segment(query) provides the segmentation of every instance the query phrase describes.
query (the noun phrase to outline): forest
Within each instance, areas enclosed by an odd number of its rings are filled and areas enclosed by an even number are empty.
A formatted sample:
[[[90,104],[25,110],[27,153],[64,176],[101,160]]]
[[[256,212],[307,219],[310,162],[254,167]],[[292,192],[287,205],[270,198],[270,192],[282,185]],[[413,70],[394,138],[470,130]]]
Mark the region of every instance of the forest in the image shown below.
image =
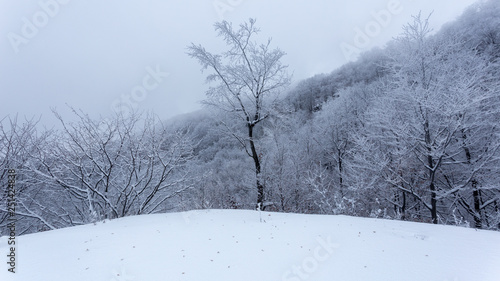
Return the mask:
[[[18,235],[61,228],[128,216],[200,209],[256,209],[276,212],[345,215],[451,225],[500,231],[500,1],[490,0],[473,4],[457,19],[437,31],[431,29],[433,15],[417,14],[386,47],[365,52],[358,59],[327,74],[318,74],[291,87],[291,71],[281,61],[286,54],[270,41],[256,42],[253,37],[260,31],[255,20],[236,25],[224,21],[216,23],[214,34],[229,47],[225,53],[213,54],[197,43],[187,46],[187,55],[199,62],[207,77],[207,93],[202,110],[163,121],[151,113],[117,114],[112,118],[96,119],[77,109],[72,111],[78,122],[69,122],[54,110],[61,128],[41,128],[36,118],[26,120],[15,116],[0,118],[0,181],[2,188],[8,185],[9,171],[15,171],[15,212],[9,202],[7,190],[3,188],[0,204],[0,229],[5,230],[11,214],[15,213]]]

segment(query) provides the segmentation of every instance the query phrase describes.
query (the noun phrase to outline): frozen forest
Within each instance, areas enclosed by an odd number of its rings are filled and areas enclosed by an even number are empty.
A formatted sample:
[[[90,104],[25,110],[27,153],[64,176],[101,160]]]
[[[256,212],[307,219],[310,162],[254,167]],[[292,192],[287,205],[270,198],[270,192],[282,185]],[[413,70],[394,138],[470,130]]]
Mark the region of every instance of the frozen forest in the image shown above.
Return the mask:
[[[291,70],[281,62],[286,53],[270,40],[258,40],[259,23],[252,19],[245,23],[217,22],[213,35],[226,44],[226,53],[212,53],[194,38],[185,55],[197,61],[207,77],[207,93],[202,110],[168,120],[161,120],[153,114],[139,112],[98,120],[77,109],[72,111],[78,122],[69,122],[55,110],[59,128],[41,128],[36,118],[28,120],[11,115],[0,120],[0,182],[7,187],[8,169],[16,169],[16,226],[19,235],[79,225],[128,216],[200,209],[240,209],[309,214],[336,214],[461,226],[500,231],[500,1],[480,1],[470,7],[456,20],[437,31],[430,28],[434,15],[417,14],[386,47],[365,52],[358,59],[328,74],[320,74],[291,86]],[[9,211],[4,200],[0,200],[0,229],[6,229]]]

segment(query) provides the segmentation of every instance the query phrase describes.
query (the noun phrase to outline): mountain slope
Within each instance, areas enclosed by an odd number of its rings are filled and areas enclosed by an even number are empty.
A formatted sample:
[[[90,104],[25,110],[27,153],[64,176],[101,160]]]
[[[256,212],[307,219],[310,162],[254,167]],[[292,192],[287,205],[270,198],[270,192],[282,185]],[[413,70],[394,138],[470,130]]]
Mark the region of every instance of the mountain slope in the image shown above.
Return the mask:
[[[455,227],[343,216],[328,216],[273,213],[262,213],[263,223],[259,221],[259,213],[254,211],[216,210],[205,210],[188,212],[130,217],[88,225],[22,236],[17,238],[18,245],[16,274],[8,273],[6,263],[1,263],[0,280],[47,281],[121,280],[136,281],[159,280],[291,280],[416,280],[436,281],[455,280],[498,280],[500,273],[500,233]],[[0,253],[7,253],[7,236],[0,238]]]

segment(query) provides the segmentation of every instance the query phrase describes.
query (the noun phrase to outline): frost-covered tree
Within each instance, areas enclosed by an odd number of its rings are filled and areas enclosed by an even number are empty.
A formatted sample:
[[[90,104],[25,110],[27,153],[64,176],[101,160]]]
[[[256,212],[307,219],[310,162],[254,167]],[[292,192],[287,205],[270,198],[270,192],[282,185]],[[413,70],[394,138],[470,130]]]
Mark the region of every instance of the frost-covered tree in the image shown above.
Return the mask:
[[[32,173],[39,186],[47,185],[52,186],[62,194],[68,194],[72,201],[59,203],[68,208],[72,207],[79,216],[72,218],[75,222],[86,223],[97,220],[164,211],[170,208],[166,202],[188,189],[190,185],[186,183],[187,177],[183,167],[190,158],[192,148],[189,141],[175,134],[167,134],[166,128],[153,115],[142,119],[138,114],[127,117],[118,116],[104,121],[94,120],[85,114],[76,112],[79,122],[67,123],[57,114],[63,128],[57,137],[44,145],[35,145],[31,155],[33,162],[25,168]]]
[[[356,173],[353,169],[354,164],[353,159],[356,152],[356,141],[358,136],[364,129],[366,121],[365,114],[377,89],[375,85],[369,84],[359,83],[338,92],[336,97],[323,105],[322,110],[316,114],[313,120],[315,127],[315,141],[321,148],[322,153],[319,157],[323,165],[329,172],[332,178],[332,188],[329,192],[321,191],[321,196],[326,193],[330,193],[330,199],[335,200],[335,204],[331,203],[329,204],[338,210],[331,210],[329,212],[349,214],[360,214],[364,212],[360,210],[360,206],[369,206],[365,199],[363,194],[365,190],[356,188],[356,183],[362,175]]]
[[[389,65],[392,76],[384,91],[384,95],[377,100],[369,114],[371,122],[365,138],[360,138],[359,144],[365,151],[366,163],[372,163],[388,185],[403,193],[396,192],[393,197],[386,195],[386,199],[405,212],[417,206],[407,206],[406,194],[430,212],[430,219],[433,223],[446,222],[450,219],[450,201],[456,200],[457,194],[469,189],[477,189],[476,176],[494,161],[498,145],[495,126],[492,117],[494,109],[487,109],[486,104],[496,103],[497,88],[492,77],[490,64],[475,52],[464,47],[461,41],[451,37],[429,36],[430,30],[428,20],[419,16],[415,17],[413,22],[405,26],[404,33],[397,41],[391,53],[392,59]],[[469,151],[471,147],[482,148],[476,155],[476,163],[472,164]],[[477,200],[477,190],[473,193]]]
[[[488,56],[490,60],[500,59],[500,29],[498,28],[500,25],[500,2],[496,0],[481,0],[470,6],[458,20],[458,21],[445,27],[443,31],[448,36],[458,36],[465,42],[464,47],[470,48]]]
[[[258,208],[264,208],[265,194],[264,185],[261,178],[262,167],[261,162],[261,156],[256,144],[256,128],[264,120],[269,117],[272,111],[272,105],[277,96],[290,82],[290,77],[287,73],[287,66],[282,64],[281,60],[285,54],[280,48],[271,49],[271,38],[265,44],[259,44],[254,41],[254,36],[258,34],[259,30],[255,25],[255,19],[250,19],[248,23],[241,24],[238,29],[234,29],[231,23],[224,21],[215,24],[215,30],[228,46],[228,50],[220,54],[214,54],[206,50],[203,46],[192,44],[188,49],[189,56],[198,60],[204,70],[209,69],[211,73],[207,78],[207,82],[213,83],[207,93],[205,104],[215,107],[234,118],[237,128],[234,130],[235,124],[227,124],[231,134],[237,139],[248,155],[252,158],[255,170]],[[246,134],[241,134],[241,126],[246,127]]]
[[[266,197],[274,203],[272,210],[290,212],[317,212],[313,203],[312,190],[306,179],[310,171],[321,165],[318,161],[321,149],[314,140],[313,127],[310,121],[305,123],[301,114],[291,114],[285,111],[278,114],[268,120],[265,132],[263,155],[263,163],[265,170],[262,175],[267,188],[266,193]]]
[[[28,232],[35,232],[44,229],[48,229],[55,228],[48,223],[39,214],[32,212],[31,207],[34,201],[41,199],[43,200],[47,195],[46,191],[50,189],[48,186],[44,191],[33,192],[33,182],[30,176],[26,172],[25,166],[33,162],[30,155],[35,146],[47,139],[51,132],[48,131],[40,133],[37,129],[37,121],[33,119],[21,121],[17,116],[12,118],[7,117],[0,121],[0,184],[7,187],[7,174],[9,170],[15,170],[16,178],[15,190],[16,210],[16,229],[18,234],[22,234]],[[7,202],[6,197],[7,188],[0,193],[0,229],[8,222],[9,214],[9,210],[6,205]],[[45,209],[49,212],[51,208],[48,205]]]

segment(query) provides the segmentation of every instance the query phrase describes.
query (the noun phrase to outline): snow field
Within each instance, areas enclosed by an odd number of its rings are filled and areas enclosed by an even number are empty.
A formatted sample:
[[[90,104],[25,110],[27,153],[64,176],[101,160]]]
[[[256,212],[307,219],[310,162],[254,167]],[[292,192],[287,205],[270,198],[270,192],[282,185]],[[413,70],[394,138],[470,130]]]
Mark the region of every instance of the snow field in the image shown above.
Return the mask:
[[[262,213],[263,222],[259,222],[259,214],[254,211],[216,210],[189,211],[188,212],[130,217],[88,225],[22,236],[18,237],[18,262],[16,275],[7,271],[7,264],[1,263],[0,280],[95,281],[200,280],[274,280],[292,281],[305,280],[416,280],[437,281],[500,280],[500,233],[455,227],[342,216],[329,216],[274,213]],[[0,239],[0,253],[7,253],[6,236]]]

